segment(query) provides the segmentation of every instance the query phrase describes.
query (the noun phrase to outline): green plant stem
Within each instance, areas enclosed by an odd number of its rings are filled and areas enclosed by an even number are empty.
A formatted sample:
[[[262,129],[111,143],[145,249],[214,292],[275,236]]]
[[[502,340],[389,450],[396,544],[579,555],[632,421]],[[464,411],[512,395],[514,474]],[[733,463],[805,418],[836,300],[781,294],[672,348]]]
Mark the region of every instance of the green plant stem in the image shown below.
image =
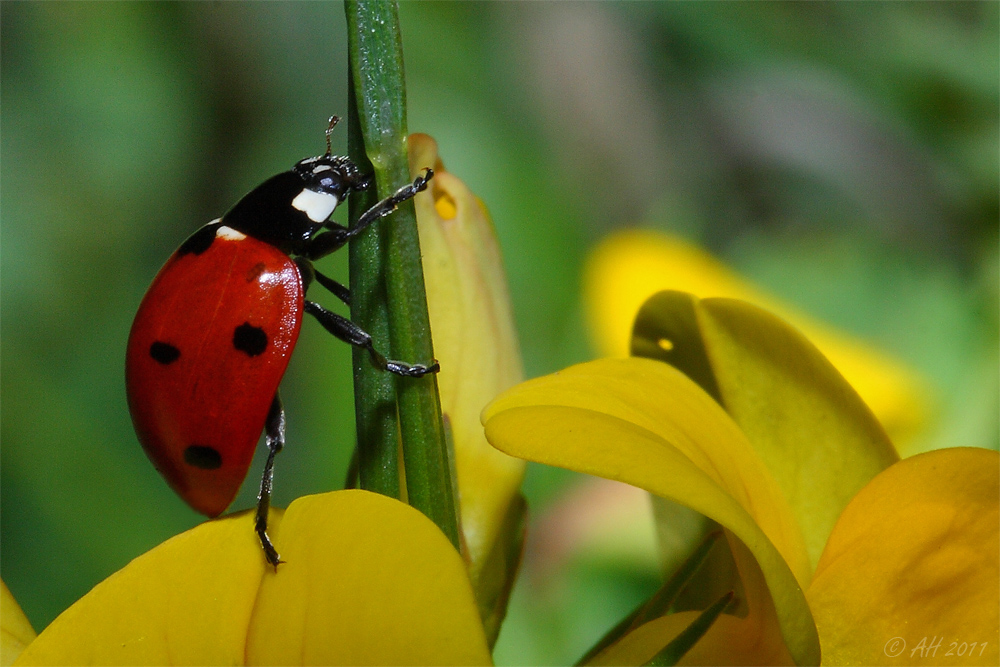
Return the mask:
[[[354,390],[357,438],[358,487],[400,499],[399,437],[393,376],[374,367],[366,350],[354,347],[353,353]],[[389,337],[389,318],[384,286],[384,237],[382,224],[374,224],[351,242],[349,249],[350,290],[352,295],[351,318],[378,341],[386,341]],[[348,155],[367,174],[373,169],[364,150],[364,142],[353,95],[348,95]],[[349,217],[352,224],[378,200],[373,188],[349,196]],[[353,78],[349,72],[349,88]]]
[[[378,198],[385,198],[410,180],[406,143],[407,137],[404,75],[397,3],[384,0],[349,0],[346,5],[352,90],[365,151],[374,171]],[[421,378],[394,378],[408,502],[432,519],[458,548],[459,540],[456,507],[435,375],[430,374]],[[388,310],[389,350],[392,357],[410,362],[430,362],[433,354],[415,212],[412,202],[406,202],[394,213],[373,226],[381,227],[381,253],[385,262],[385,298]],[[354,286],[354,258],[352,253],[352,294]]]

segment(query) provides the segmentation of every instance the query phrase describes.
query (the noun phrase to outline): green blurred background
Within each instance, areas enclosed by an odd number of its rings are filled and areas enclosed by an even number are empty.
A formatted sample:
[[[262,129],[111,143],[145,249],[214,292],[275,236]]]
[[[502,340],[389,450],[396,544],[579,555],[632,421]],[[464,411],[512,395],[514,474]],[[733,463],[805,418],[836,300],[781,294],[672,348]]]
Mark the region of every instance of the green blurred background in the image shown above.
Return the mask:
[[[998,382],[998,4],[994,2],[848,3],[403,3],[400,8],[407,70],[410,130],[433,134],[446,164],[488,204],[504,251],[527,373],[532,377],[593,357],[582,315],[580,275],[589,247],[613,230],[636,225],[669,230],[700,242],[763,286],[812,314],[874,342],[926,375],[941,407],[923,446],[997,446]],[[2,576],[37,629],[128,560],[202,520],[169,491],[137,445],[124,401],[124,345],[137,304],[159,266],[183,239],[265,178],[322,149],[326,117],[346,112],[346,41],[343,7],[336,3],[6,3],[2,3],[2,80],[0,402],[2,408],[0,550]],[[646,526],[635,525],[635,549],[572,548],[552,577],[536,577],[529,559],[497,650],[498,662],[550,665],[572,661],[658,582]],[[290,443],[278,461],[276,503],[340,486],[353,441],[350,350],[307,323],[283,386]],[[525,487],[536,521],[579,479],[567,473],[532,466]],[[329,272],[346,281],[346,253],[323,261]],[[529,554],[546,549],[546,530],[529,535]],[[251,507],[256,485],[249,483],[233,508]],[[334,151],[345,152],[346,132],[337,132]]]

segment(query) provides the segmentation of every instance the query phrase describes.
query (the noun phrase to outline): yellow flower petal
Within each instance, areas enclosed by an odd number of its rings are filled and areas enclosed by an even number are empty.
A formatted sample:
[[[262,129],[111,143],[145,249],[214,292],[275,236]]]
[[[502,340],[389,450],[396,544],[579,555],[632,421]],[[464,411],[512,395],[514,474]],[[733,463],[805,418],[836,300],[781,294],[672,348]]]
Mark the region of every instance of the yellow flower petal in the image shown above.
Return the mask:
[[[436,142],[428,135],[414,134],[409,139],[410,168],[415,176],[423,167],[433,167],[436,173],[427,191],[416,196],[415,202],[435,354],[442,367],[437,377],[443,412],[449,418],[453,436],[464,537],[469,554],[471,579],[478,584],[483,566],[492,551],[524,475],[524,462],[501,453],[487,445],[480,421],[480,411],[495,396],[523,379],[522,365],[503,265],[492,222],[484,206],[457,177],[446,171],[438,156]]]
[[[16,665],[134,665],[243,664],[250,615],[266,565],[254,531],[252,512],[245,512],[205,523],[175,537],[132,561],[128,566],[109,577],[54,620],[22,654]],[[271,530],[280,525],[280,511],[271,512]]]
[[[782,320],[745,302],[728,299],[700,299],[681,292],[661,292],[645,303],[636,321],[633,349],[643,356],[661,359],[682,370],[716,396],[753,445],[788,500],[803,534],[814,569],[838,516],[853,496],[880,472],[899,459],[897,453],[869,409],[828,360],[809,341]]]
[[[420,512],[399,501],[364,491],[342,491],[299,499],[285,512],[272,509],[269,531],[285,561],[276,572],[267,567],[253,529],[252,511],[205,523],[162,544],[115,573],[57,618],[20,656],[16,665],[87,664],[170,665],[205,664],[490,664],[490,657],[463,560],[440,530]]]
[[[521,384],[500,396],[482,413],[489,443],[514,456],[621,481],[687,506],[719,522],[740,539],[731,541],[753,620],[761,628],[771,627],[767,617],[775,615],[781,635],[762,634],[761,641],[770,649],[784,638],[792,657],[801,664],[819,662],[819,646],[812,620],[796,577],[808,582],[810,570],[802,537],[781,492],[743,434],[716,402],[682,373],[662,362],[636,358],[601,360],[575,366],[555,374]]]
[[[783,665],[794,664],[784,644],[761,644],[760,629],[747,620],[724,614],[720,616],[704,636],[684,655],[679,664],[686,665]],[[664,616],[644,624],[626,635],[618,642],[594,658],[588,665],[643,665],[698,616],[698,612],[681,612]]]
[[[632,230],[608,238],[592,254],[585,273],[584,288],[590,326],[598,351],[607,356],[624,356],[628,354],[632,322],[642,303],[657,291],[670,290],[689,292],[701,298],[729,297],[748,301],[776,314],[804,333],[831,361],[868,404],[897,444],[903,448],[926,423],[929,411],[929,393],[923,382],[910,370],[864,344],[815,321],[747,283],[705,252],[675,237],[650,231]]]
[[[28,644],[36,637],[36,633],[6,585],[0,580],[0,666],[5,667],[12,664]]]
[[[807,595],[821,635],[824,663],[840,665],[1000,664],[1000,481],[1000,454],[991,450],[961,448],[935,451],[905,459],[879,475],[850,503],[835,527]]]
[[[248,663],[265,665],[314,664],[398,665],[421,664],[491,664],[490,656],[463,560],[439,529],[418,511],[395,500],[365,491],[344,491],[300,498],[289,507],[274,537],[286,562],[262,583],[251,625],[247,653]]]

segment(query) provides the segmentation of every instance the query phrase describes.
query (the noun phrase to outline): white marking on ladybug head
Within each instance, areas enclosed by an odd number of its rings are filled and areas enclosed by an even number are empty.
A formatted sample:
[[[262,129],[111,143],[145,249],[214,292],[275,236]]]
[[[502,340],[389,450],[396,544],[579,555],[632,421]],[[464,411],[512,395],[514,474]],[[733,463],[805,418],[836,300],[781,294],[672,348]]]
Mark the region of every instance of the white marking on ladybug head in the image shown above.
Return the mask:
[[[216,238],[220,238],[225,240],[236,241],[242,240],[246,238],[246,235],[228,226],[222,225],[216,231]]]
[[[303,189],[300,194],[293,199],[292,204],[294,208],[303,212],[314,222],[321,223],[326,221],[340,202],[337,197],[329,193],[316,192],[309,189]]]

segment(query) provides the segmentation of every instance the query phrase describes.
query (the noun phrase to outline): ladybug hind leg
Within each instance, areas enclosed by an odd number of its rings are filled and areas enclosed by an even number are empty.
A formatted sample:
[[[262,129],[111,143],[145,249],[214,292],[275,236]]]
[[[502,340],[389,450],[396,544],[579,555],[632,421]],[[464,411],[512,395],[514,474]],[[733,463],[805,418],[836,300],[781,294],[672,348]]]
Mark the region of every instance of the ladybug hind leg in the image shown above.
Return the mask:
[[[273,469],[275,456],[284,447],[285,439],[285,415],[280,397],[276,391],[265,424],[265,439],[269,450],[261,480],[256,513],[255,530],[260,540],[267,561],[276,568],[278,564],[282,562],[266,531],[273,483]]]
[[[439,364],[435,361],[428,365],[420,364],[412,364],[387,359],[375,349],[371,336],[356,324],[344,317],[327,310],[318,304],[307,300],[304,305],[304,310],[317,319],[326,330],[338,338],[350,344],[367,350],[373,362],[378,368],[401,376],[412,377],[420,377],[428,373],[439,371]]]

